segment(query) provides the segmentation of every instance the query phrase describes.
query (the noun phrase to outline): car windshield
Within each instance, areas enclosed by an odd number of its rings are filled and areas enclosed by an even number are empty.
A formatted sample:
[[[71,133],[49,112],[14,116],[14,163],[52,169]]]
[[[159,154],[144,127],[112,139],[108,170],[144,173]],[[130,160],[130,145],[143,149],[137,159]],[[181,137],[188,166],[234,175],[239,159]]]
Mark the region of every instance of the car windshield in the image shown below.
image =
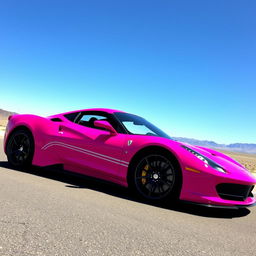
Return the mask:
[[[155,126],[143,118],[132,114],[120,112],[113,113],[116,117],[123,125],[130,134],[139,135],[144,135],[162,137],[166,138],[171,139],[171,137]]]

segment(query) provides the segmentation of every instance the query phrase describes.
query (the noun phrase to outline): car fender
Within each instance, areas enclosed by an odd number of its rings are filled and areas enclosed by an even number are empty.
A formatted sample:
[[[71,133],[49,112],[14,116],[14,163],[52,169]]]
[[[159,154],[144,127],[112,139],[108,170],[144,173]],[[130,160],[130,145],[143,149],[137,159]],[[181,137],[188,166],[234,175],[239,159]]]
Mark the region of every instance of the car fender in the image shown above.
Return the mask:
[[[48,142],[52,135],[56,134],[58,131],[58,124],[46,118],[35,115],[13,115],[9,120],[6,130],[4,141],[4,149],[6,153],[6,147],[9,137],[12,133],[15,130],[19,127],[26,127],[32,134],[34,141],[34,155],[32,163],[39,166],[44,166],[58,163],[59,159],[57,154],[51,154],[41,151],[42,146]]]

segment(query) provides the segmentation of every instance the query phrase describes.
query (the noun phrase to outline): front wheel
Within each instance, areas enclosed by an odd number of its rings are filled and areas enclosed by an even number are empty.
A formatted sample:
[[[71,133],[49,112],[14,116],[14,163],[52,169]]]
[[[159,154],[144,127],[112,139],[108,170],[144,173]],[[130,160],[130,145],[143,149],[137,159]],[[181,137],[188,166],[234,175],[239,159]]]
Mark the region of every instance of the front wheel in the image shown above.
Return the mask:
[[[131,180],[132,186],[137,192],[140,196],[151,201],[165,201],[168,199],[177,199],[179,194],[180,186],[180,173],[178,169],[176,164],[167,156],[159,154],[149,154],[142,157],[134,166],[133,176]]]
[[[34,150],[34,144],[32,135],[26,130],[24,129],[20,129],[13,132],[8,140],[6,149],[8,162],[13,166],[17,168],[29,167],[32,163],[32,161]]]

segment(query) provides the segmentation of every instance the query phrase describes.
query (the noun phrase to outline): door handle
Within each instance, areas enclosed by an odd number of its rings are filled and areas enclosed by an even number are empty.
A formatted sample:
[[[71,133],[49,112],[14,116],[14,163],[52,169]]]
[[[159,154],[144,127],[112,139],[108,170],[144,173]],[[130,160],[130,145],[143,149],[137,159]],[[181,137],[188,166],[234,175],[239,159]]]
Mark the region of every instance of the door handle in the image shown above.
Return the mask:
[[[62,134],[63,134],[63,126],[60,125],[58,131],[59,129],[59,133]]]

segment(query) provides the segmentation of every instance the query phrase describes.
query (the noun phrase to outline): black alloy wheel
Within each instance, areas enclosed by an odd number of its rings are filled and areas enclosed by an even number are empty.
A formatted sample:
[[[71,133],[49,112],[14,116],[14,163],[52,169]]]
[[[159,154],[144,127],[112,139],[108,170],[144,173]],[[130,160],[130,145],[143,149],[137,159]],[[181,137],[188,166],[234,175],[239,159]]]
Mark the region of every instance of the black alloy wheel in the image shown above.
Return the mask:
[[[150,154],[143,157],[138,163],[135,170],[134,180],[134,184],[136,189],[142,197],[151,200],[161,200],[166,199],[171,197],[174,199],[177,193],[178,174],[176,169],[169,158],[165,156],[158,154]]]
[[[34,150],[34,144],[33,139],[31,135],[28,131],[24,129],[20,129],[13,132],[8,140],[7,145],[7,149],[6,147],[8,162],[13,166],[19,168],[25,167],[29,167],[32,163],[32,161]]]

